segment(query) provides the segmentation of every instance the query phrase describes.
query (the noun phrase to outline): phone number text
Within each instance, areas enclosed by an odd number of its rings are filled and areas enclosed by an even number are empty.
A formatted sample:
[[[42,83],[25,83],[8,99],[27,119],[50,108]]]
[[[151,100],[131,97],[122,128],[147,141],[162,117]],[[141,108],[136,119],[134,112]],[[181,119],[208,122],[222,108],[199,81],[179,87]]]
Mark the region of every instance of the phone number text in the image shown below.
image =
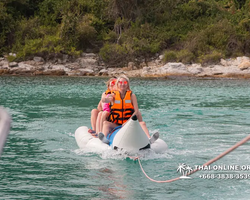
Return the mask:
[[[201,178],[202,179],[250,179],[250,174],[203,174],[198,176]]]

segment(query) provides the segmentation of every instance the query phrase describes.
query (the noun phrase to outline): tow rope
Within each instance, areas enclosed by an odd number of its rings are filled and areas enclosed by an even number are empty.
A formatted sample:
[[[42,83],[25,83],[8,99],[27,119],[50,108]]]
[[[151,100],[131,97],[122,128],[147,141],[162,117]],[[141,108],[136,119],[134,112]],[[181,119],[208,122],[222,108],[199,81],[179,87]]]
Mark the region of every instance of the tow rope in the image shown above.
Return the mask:
[[[208,166],[215,162],[216,161],[220,159],[234,150],[245,143],[249,140],[250,140],[250,135],[247,136],[247,137],[243,139],[239,142],[234,145],[230,148],[216,157],[203,164],[202,166]],[[155,180],[149,177],[146,173],[143,168],[139,157],[129,157],[132,158],[134,160],[138,160],[138,162],[142,171],[147,178],[152,181],[158,183],[167,183],[179,180],[182,178],[180,177],[178,177],[176,178],[163,181],[161,181]],[[196,169],[187,174],[186,176],[188,176],[200,170],[200,168],[196,168]]]

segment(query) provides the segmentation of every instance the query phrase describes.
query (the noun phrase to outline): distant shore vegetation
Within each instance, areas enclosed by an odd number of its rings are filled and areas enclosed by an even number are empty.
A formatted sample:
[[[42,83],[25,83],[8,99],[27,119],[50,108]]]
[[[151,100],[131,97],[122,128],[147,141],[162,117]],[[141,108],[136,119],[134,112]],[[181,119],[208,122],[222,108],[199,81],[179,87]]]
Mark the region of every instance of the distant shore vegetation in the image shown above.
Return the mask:
[[[91,52],[98,53],[107,66],[114,67],[126,66],[128,62],[136,62],[147,61],[157,55],[163,55],[164,62],[203,63],[216,63],[222,58],[250,55],[250,0],[144,0],[2,0],[0,4],[0,56],[6,55],[10,52],[16,53],[16,56],[8,56],[9,61],[28,59],[33,56],[40,56],[47,60],[61,54],[67,54],[74,58],[78,57],[83,52]]]

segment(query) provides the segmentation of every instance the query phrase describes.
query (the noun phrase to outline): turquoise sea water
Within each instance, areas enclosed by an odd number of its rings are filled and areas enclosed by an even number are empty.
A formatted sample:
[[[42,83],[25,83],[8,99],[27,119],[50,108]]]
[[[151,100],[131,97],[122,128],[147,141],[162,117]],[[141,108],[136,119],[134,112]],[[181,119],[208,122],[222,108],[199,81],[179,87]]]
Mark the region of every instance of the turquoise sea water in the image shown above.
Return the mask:
[[[105,82],[108,78],[99,78],[39,77],[0,77],[0,104],[8,110],[12,117],[12,128],[0,160],[0,199],[136,199],[186,199],[190,200],[203,199],[250,199],[250,175],[248,179],[228,178],[220,179],[217,175],[226,174],[250,174],[249,170],[238,171],[202,170],[191,175],[192,179],[179,180],[171,183],[155,183],[146,178],[142,172],[138,163],[115,151],[108,151],[96,153],[79,149],[75,141],[74,132],[80,126],[90,126],[90,113],[92,108],[96,107],[102,93],[105,89]],[[180,163],[184,163],[193,168],[197,165],[201,165],[220,154],[245,137],[250,133],[250,80],[199,80],[195,79],[179,80],[157,79],[135,79],[131,80],[131,88],[137,97],[140,109],[151,133],[157,130],[163,140],[167,142],[169,149],[166,153],[158,154],[147,152],[142,155],[141,162],[144,170],[154,180],[166,180],[178,177],[182,174],[176,171]],[[216,162],[211,166],[237,166],[242,167],[250,165],[250,141]],[[208,174],[216,177],[203,179],[198,176]]]

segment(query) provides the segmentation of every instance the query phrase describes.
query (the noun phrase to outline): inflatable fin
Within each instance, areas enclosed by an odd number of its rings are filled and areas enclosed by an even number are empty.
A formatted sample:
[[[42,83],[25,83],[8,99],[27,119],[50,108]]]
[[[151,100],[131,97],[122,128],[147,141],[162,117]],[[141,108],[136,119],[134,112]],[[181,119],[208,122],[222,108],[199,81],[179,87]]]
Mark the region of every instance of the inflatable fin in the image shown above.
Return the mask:
[[[113,148],[115,149],[119,148],[120,149],[126,149],[126,151],[139,151],[140,149],[149,148],[150,148],[149,140],[138,121],[136,115],[134,115],[131,119],[127,121],[125,125],[119,130],[114,138],[113,143]]]

